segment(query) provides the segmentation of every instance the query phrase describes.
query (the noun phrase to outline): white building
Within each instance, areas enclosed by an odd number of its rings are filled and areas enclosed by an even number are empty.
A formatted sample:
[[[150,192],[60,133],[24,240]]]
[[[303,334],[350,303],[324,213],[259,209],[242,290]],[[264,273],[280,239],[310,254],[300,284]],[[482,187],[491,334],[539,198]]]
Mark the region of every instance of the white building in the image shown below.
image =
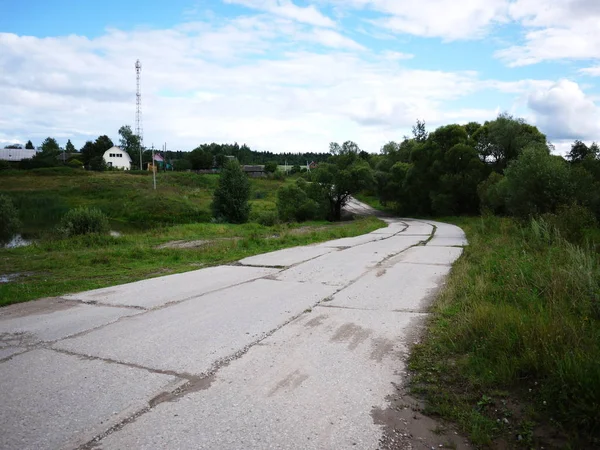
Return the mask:
[[[9,149],[3,148],[5,149],[0,149],[0,160],[11,161],[19,161],[32,158],[36,155],[36,150],[22,149]]]
[[[113,167],[126,170],[130,170],[132,161],[128,153],[119,147],[114,146],[108,150],[104,153],[103,157],[106,163],[109,167]]]

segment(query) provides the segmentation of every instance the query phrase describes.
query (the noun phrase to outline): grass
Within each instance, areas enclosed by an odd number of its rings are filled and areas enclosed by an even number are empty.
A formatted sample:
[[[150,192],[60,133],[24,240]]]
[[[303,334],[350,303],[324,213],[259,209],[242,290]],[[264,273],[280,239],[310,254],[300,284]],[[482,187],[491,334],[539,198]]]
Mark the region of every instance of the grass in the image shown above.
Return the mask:
[[[192,270],[202,267],[232,262],[253,255],[285,248],[367,233],[386,225],[381,221],[371,218],[340,224],[322,222],[265,226],[254,223],[235,225],[211,223],[210,203],[219,179],[218,175],[199,175],[192,173],[158,173],[157,190],[153,191],[151,174],[118,172],[93,173],[62,167],[58,168],[3,172],[0,182],[0,193],[8,195],[19,209],[25,236],[38,238],[33,246],[14,249],[0,249],[0,275],[21,274],[14,282],[0,284],[0,306],[51,296],[126,283],[155,276]],[[110,218],[112,229],[125,232],[121,237],[90,235],[65,239],[56,232],[56,225],[68,210],[82,206],[100,209]],[[279,187],[294,180],[251,179],[251,217],[262,218],[276,211],[276,194]],[[156,248],[174,240],[207,240],[206,244],[192,248]]]
[[[414,348],[408,363],[412,372],[412,390],[426,399],[426,412],[455,422],[477,446],[487,448],[600,448],[600,442],[600,288],[600,256],[592,245],[576,246],[566,241],[551,227],[541,220],[522,225],[508,218],[485,217],[450,219],[465,230],[470,244],[454,267],[445,288],[434,305],[427,332],[422,342]]]
[[[367,218],[341,224],[320,222],[267,227],[252,223],[239,225],[200,223],[160,227],[145,231],[135,231],[120,237],[93,235],[64,239],[44,239],[31,246],[14,249],[0,249],[0,274],[23,273],[15,282],[0,284],[0,306],[42,298],[115,285],[167,274],[183,272],[209,266],[228,263],[253,255],[290,247],[363,234],[385,226],[384,222],[374,218]],[[193,248],[170,248],[158,249],[157,246],[173,240],[210,240],[208,244]]]
[[[84,206],[98,208],[108,216],[114,228],[129,230],[133,228],[146,229],[159,226],[203,222],[209,222],[211,218],[210,206],[213,192],[218,183],[219,175],[199,175],[192,173],[167,172],[157,174],[157,191],[153,190],[152,176],[143,172],[132,174],[119,171],[98,173],[66,168],[52,168],[27,171],[5,171],[0,178],[0,192],[10,197],[20,212],[25,234],[38,235],[52,228],[69,209]],[[276,190],[286,182],[262,179],[251,179],[252,190],[251,203],[255,211],[275,211]]]

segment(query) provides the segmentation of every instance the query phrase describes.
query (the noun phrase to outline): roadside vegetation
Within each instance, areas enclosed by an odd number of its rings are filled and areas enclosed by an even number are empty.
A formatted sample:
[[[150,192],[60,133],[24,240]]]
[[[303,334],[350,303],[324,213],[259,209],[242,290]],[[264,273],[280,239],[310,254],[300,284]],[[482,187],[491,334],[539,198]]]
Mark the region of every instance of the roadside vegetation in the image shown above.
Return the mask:
[[[410,358],[412,392],[425,398],[425,412],[455,422],[478,448],[600,448],[600,250],[600,153],[597,145],[576,141],[565,158],[551,154],[552,146],[537,128],[507,115],[483,124],[447,125],[428,133],[423,122],[417,122],[411,138],[384,146],[380,155],[370,157],[376,185],[357,196],[374,207],[405,216],[433,217],[462,226],[470,243],[452,271],[446,286],[433,306],[431,319],[422,342],[414,348]]]
[[[11,232],[19,231],[35,243],[26,247],[0,250],[0,276],[17,276],[9,282],[0,284],[0,305],[4,305],[113,285],[235,261],[245,257],[278,249],[367,233],[386,225],[381,221],[371,218],[337,224],[321,221],[299,223],[283,223],[278,220],[276,205],[278,189],[286,184],[293,184],[295,179],[249,179],[248,202],[251,209],[246,224],[229,224],[212,218],[211,204],[220,176],[170,172],[157,174],[158,189],[154,192],[151,177],[142,172],[97,172],[63,167],[4,172],[0,180],[2,216]]]
[[[455,422],[479,447],[510,448],[596,448],[600,447],[598,415],[600,404],[600,259],[598,252],[600,237],[598,230],[588,230],[587,244],[576,245],[563,238],[559,229],[543,218],[522,222],[509,218],[485,217],[444,219],[463,227],[470,243],[453,269],[446,286],[433,306],[432,317],[422,343],[414,347],[410,360],[412,390],[426,399],[426,412]]]

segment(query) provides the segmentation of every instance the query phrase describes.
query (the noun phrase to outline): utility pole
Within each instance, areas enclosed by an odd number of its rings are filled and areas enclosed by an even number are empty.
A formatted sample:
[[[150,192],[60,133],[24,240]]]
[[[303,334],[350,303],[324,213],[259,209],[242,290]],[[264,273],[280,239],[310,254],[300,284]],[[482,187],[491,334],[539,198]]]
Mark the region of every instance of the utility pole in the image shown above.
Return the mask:
[[[138,142],[140,159],[140,165],[139,169],[143,170],[142,154],[143,142],[142,112],[141,80],[141,73],[142,65],[139,59],[135,62],[136,76],[136,87],[137,85],[136,94],[136,134],[138,138]]]
[[[156,190],[156,167],[154,157],[154,146],[152,143],[152,164],[153,178],[153,182],[154,190]]]

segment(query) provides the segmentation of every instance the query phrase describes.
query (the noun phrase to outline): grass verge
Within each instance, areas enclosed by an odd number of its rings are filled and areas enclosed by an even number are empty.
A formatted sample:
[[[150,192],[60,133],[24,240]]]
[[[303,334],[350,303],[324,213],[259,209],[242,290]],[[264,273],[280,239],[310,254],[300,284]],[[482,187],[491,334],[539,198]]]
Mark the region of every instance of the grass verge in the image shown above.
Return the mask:
[[[13,249],[0,249],[0,275],[20,274],[14,281],[0,284],[0,306],[52,296],[121,284],[161,275],[188,271],[208,266],[229,263],[249,256],[285,248],[364,234],[387,225],[377,218],[365,218],[341,224],[318,222],[267,227],[252,223],[239,225],[200,223],[157,228],[144,232],[135,232],[119,237],[93,235],[64,239],[50,239],[42,240],[29,247]],[[190,248],[156,248],[161,245],[174,240],[207,240],[205,244]]]
[[[600,448],[600,293],[600,257],[592,246],[583,248],[569,243],[542,220],[525,225],[506,218],[486,217],[448,220],[464,228],[470,244],[454,267],[445,288],[434,305],[427,331],[421,343],[414,348],[409,361],[412,392],[426,399],[426,413],[454,421],[479,448]]]

